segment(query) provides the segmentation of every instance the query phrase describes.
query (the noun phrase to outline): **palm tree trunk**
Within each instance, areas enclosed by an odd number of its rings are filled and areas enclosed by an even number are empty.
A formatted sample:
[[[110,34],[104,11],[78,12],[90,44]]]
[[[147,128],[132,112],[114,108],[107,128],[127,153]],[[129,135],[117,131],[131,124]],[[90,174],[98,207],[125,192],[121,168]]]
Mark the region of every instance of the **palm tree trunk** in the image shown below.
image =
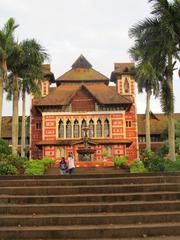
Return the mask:
[[[175,132],[174,117],[174,113],[170,113],[167,115],[168,119],[168,133],[169,149],[169,156],[170,160],[174,162],[176,161],[175,146]]]
[[[175,148],[175,133],[174,116],[174,99],[173,92],[174,94],[173,87],[173,70],[172,57],[170,54],[168,57],[168,66],[167,79],[167,83],[169,87],[171,95],[170,100],[169,98],[170,104],[170,108],[167,114],[168,122],[168,132],[169,150],[169,156],[170,160],[174,162],[176,161]]]
[[[18,122],[19,124],[18,119],[18,106],[19,92],[18,81],[18,77],[15,75],[13,79],[13,112],[12,129],[12,154],[17,155],[18,151]]]
[[[1,68],[2,74],[2,76],[0,76],[0,139],[2,136],[2,118],[3,102],[3,87],[5,80],[6,82],[7,76],[7,66],[5,58],[2,62]]]
[[[24,90],[22,93],[22,118],[21,133],[21,157],[25,157],[25,153],[26,141],[26,96]]]
[[[150,102],[151,94],[151,90],[147,90],[146,101],[146,120],[145,124],[146,132],[146,148],[150,150],[151,150],[151,145],[150,130]]]
[[[2,116],[3,102],[3,79],[4,78],[0,77],[0,139],[2,136]]]

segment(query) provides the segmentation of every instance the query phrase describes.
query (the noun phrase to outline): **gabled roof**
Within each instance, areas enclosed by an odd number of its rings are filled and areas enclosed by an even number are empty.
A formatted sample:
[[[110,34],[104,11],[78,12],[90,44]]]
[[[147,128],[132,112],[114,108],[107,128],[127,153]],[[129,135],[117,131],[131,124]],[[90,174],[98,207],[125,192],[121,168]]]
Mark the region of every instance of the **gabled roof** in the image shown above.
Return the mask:
[[[119,95],[114,88],[108,86],[102,83],[98,83],[100,84],[89,84],[75,85],[77,84],[71,85],[61,85],[55,90],[51,92],[45,97],[36,100],[35,103],[36,106],[59,106],[68,105],[74,96],[75,96],[76,92],[82,88],[85,88],[99,104],[110,104],[108,105],[115,104],[131,104],[131,100],[126,97]]]
[[[150,128],[151,134],[162,134],[163,132],[167,127],[168,122],[167,117],[165,114],[161,113],[162,114],[158,113],[160,114],[152,114],[155,116],[150,115]],[[146,134],[145,125],[145,114],[137,114],[138,118],[138,135],[144,135]],[[174,113],[174,118],[175,120],[180,119],[180,113]]]
[[[57,78],[57,85],[59,82],[59,84],[63,82],[72,82],[70,83],[77,82],[83,82],[81,81],[90,82],[101,82],[99,81],[108,83],[109,82],[109,78],[97,71],[92,68],[92,66],[86,59],[82,54],[74,63],[72,66],[72,69],[64,73],[64,74]]]

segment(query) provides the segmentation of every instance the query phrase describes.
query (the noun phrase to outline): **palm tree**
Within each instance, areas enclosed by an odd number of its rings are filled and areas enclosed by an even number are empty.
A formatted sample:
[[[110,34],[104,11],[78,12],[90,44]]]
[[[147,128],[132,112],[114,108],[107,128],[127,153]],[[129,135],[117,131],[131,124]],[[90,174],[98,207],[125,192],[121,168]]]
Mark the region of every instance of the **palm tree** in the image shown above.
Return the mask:
[[[174,110],[173,73],[175,64],[173,61],[174,58],[180,60],[180,54],[179,56],[180,46],[180,1],[176,0],[169,2],[166,0],[149,0],[149,2],[153,2],[153,11],[151,12],[153,16],[152,18],[148,18],[132,27],[130,30],[130,36],[135,38],[135,46],[138,46],[141,50],[143,55],[142,58],[145,59],[150,59],[151,62],[156,74],[160,81],[162,86],[161,91],[161,97],[162,109],[168,117],[168,128],[169,150],[169,156],[172,161],[176,161],[175,154],[175,141],[174,120],[173,118]]]
[[[26,40],[16,45],[10,57],[9,62],[9,68],[11,72],[10,76],[13,76],[9,80],[13,79],[12,83],[13,89],[12,87],[13,103],[13,112],[12,135],[12,153],[17,155],[18,139],[18,102],[20,93],[20,89],[22,89],[23,110],[22,113],[22,147],[21,152],[24,157],[25,143],[25,120],[26,116],[25,101],[25,92],[37,92],[38,90],[36,79],[42,79],[42,65],[44,61],[48,56],[43,47],[33,39],[31,40]]]
[[[22,113],[21,140],[21,157],[25,156],[25,149],[26,145],[25,141],[26,137],[25,135],[26,131],[26,125],[25,127],[26,121],[26,93],[30,94],[31,93],[35,94],[36,95],[40,95],[39,82],[36,80],[43,80],[44,78],[42,71],[42,65],[45,59],[48,59],[48,55],[43,47],[39,44],[33,39],[31,40],[26,40],[22,42],[22,50],[23,48],[24,58],[23,63],[24,65],[22,73],[21,71],[22,83]]]
[[[3,101],[3,96],[4,84],[7,78],[7,60],[12,51],[12,49],[14,45],[14,34],[13,36],[15,29],[19,26],[15,24],[15,20],[13,18],[9,18],[2,29],[0,29],[0,138],[1,136],[2,115]]]
[[[136,49],[133,48],[129,50],[129,51],[131,55],[134,59],[135,60],[139,59],[139,63],[137,65],[135,69],[135,77],[137,84],[138,88],[138,92],[141,93],[142,93],[144,89],[146,93],[146,110],[145,114],[146,116],[145,120],[146,136],[146,148],[150,150],[151,150],[151,146],[150,127],[150,101],[152,93],[156,98],[158,96],[159,92],[159,86],[154,69],[150,61],[141,59],[141,54],[137,54],[138,51],[138,53],[140,52]]]

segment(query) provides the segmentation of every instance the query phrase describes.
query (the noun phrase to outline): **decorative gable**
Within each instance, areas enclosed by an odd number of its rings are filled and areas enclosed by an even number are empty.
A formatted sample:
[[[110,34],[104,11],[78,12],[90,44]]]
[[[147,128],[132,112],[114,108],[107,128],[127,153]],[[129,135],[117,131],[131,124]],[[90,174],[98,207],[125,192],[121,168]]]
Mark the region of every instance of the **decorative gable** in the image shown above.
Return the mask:
[[[88,91],[83,87],[81,87],[76,93],[71,102],[72,109],[73,113],[75,111],[95,111],[95,101],[94,99]]]

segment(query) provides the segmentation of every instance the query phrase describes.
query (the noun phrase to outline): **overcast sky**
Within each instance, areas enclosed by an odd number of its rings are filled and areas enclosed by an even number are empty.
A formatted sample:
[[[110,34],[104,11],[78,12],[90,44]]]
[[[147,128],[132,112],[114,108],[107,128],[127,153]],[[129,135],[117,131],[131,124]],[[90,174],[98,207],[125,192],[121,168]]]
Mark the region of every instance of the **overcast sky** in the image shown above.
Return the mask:
[[[109,77],[114,67],[114,62],[127,62],[131,61],[128,50],[133,44],[133,40],[128,37],[128,30],[132,25],[150,15],[151,6],[147,0],[60,0],[54,0],[50,1],[44,0],[0,0],[0,8],[1,12],[0,29],[10,16],[14,18],[19,26],[16,32],[16,36],[18,40],[34,38],[43,46],[45,47],[50,55],[51,70],[57,78],[65,72],[70,69],[72,64],[80,54],[83,54],[93,66],[93,68],[99,71]],[[180,80],[175,72],[174,78],[175,100],[175,111],[180,113],[180,95],[178,91],[180,88]],[[137,96],[137,107],[138,113],[145,113],[145,96],[141,94]],[[151,110],[156,113],[161,111],[160,104],[157,99],[152,101]],[[4,115],[11,115],[12,104],[5,102],[3,111]],[[29,103],[28,105],[28,115],[29,113]]]

